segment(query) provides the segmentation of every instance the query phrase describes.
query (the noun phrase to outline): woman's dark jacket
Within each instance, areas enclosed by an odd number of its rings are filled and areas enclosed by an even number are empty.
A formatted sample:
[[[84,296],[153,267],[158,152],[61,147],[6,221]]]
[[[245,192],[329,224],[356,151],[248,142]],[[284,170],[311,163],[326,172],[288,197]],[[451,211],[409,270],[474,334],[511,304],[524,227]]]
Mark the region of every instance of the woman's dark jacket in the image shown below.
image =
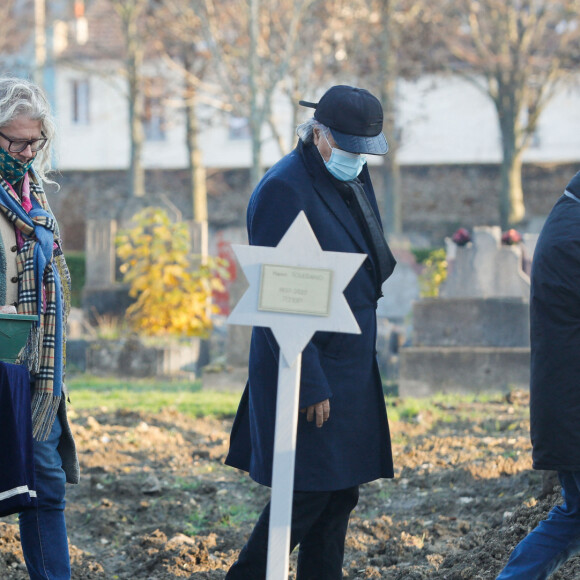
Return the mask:
[[[530,312],[531,338],[531,436],[533,448],[533,468],[538,469],[564,471],[580,471],[580,201],[564,194],[554,206],[545,223],[538,240],[533,259],[531,279]],[[567,185],[567,191],[580,199],[580,172]]]
[[[300,211],[304,211],[323,251],[364,253],[369,256],[350,282],[344,293],[361,329],[360,335],[318,331],[303,352],[300,391],[300,409],[330,398],[330,418],[321,429],[307,422],[305,414],[299,414],[294,488],[299,491],[325,491],[342,489],[383,477],[393,477],[390,437],[382,388],[376,357],[376,308],[381,286],[373,251],[353,214],[339,193],[338,184],[327,171],[316,148],[299,142],[298,147],[269,170],[256,188],[249,202],[247,222],[250,245],[276,246]],[[254,327],[250,349],[249,378],[232,430],[227,464],[248,471],[254,480],[265,485],[271,485],[279,349],[269,328]],[[361,176],[367,196],[378,217],[378,209],[366,165]]]

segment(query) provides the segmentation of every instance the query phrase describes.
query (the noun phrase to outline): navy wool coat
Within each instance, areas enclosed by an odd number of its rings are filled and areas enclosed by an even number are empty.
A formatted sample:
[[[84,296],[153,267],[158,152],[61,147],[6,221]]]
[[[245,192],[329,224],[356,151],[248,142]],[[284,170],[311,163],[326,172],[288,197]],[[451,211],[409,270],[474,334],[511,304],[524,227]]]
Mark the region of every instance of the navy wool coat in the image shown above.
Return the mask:
[[[298,421],[295,484],[296,491],[327,491],[343,489],[379,478],[393,478],[393,470],[390,437],[381,381],[376,358],[376,307],[381,285],[377,278],[377,265],[368,257],[345,290],[344,294],[361,329],[361,335],[317,331],[303,352],[300,389],[300,409],[330,398],[330,419],[320,429],[301,412]],[[299,143],[297,148],[270,169],[258,185],[249,202],[247,222],[250,245],[276,246],[300,211],[304,211],[323,250],[372,254],[363,234],[325,167],[315,146]],[[247,471],[254,480],[263,485],[271,486],[279,350],[271,330],[254,326],[250,348],[249,377],[232,430],[226,464]],[[368,198],[378,217],[378,209],[366,165],[361,175]]]
[[[548,217],[540,234],[534,254],[531,278],[530,313],[531,347],[531,397],[530,402],[531,436],[533,448],[533,468],[538,469],[564,471],[580,471],[580,172],[567,185],[567,192],[573,196],[564,195],[558,200]]]

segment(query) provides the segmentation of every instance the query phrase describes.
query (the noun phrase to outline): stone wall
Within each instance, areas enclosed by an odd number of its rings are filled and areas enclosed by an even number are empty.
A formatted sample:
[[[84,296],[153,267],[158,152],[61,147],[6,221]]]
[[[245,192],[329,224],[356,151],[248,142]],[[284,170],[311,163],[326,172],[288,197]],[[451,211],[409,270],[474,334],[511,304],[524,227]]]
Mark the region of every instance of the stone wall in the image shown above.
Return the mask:
[[[457,393],[468,394],[502,392],[508,392],[513,389],[528,389],[530,376],[530,349],[525,347],[450,347],[440,346],[438,347],[411,347],[403,349],[400,364],[399,395],[403,397],[420,397],[431,396],[436,393]]]
[[[472,298],[449,299],[443,298],[425,298],[414,303],[413,314],[413,328],[412,345],[419,347],[435,346],[442,347],[463,347],[467,346],[482,347],[529,347],[529,303],[521,298],[488,298],[484,299]]]
[[[101,340],[85,341],[77,340],[71,341],[71,365],[76,369],[100,376],[116,376],[145,378],[150,377],[160,377],[191,376],[195,373],[201,373],[199,366],[201,339],[192,337],[184,344],[173,344],[169,341],[163,346],[149,346],[134,338],[112,341]]]
[[[449,236],[459,227],[471,228],[477,225],[494,225],[499,223],[499,206],[500,168],[496,165],[446,165],[442,166],[410,166],[402,168],[403,218],[405,231],[426,233],[436,245],[441,245],[445,236]],[[543,166],[535,165],[525,165],[522,174],[525,204],[528,222],[536,217],[544,218],[563,191],[570,179],[579,168],[577,164]]]
[[[444,237],[450,235],[459,227],[498,223],[499,166],[495,165],[444,165],[440,166],[403,166],[401,172],[403,199],[404,232],[420,232],[434,245],[442,245]],[[98,172],[68,171],[54,177],[61,184],[61,191],[57,193],[48,188],[49,199],[63,231],[65,250],[83,250],[85,243],[85,218],[117,218],[139,201],[128,197],[126,171],[104,171]],[[210,170],[208,174],[208,207],[211,231],[231,226],[244,227],[246,206],[251,192],[247,170]],[[554,165],[524,165],[523,182],[528,218],[545,217],[578,167],[574,164]],[[163,195],[180,209],[185,219],[191,219],[192,204],[188,190],[188,171],[153,170],[147,172],[148,204],[163,203]],[[381,181],[377,168],[371,168],[379,205],[383,207]]]
[[[193,203],[188,187],[188,173],[184,170],[155,170],[146,172],[147,194],[146,198],[133,198],[129,197],[126,172],[122,171],[70,171],[53,177],[62,187],[57,193],[51,187],[47,187],[48,199],[61,227],[66,250],[83,250],[85,246],[85,236],[86,220],[115,219],[122,223],[127,216],[132,216],[143,206],[159,205],[167,208],[175,206],[180,212],[183,219],[188,220],[192,219]],[[245,226],[245,212],[250,193],[248,171],[230,170],[232,171],[209,171],[207,180],[208,194],[208,210],[211,231],[231,226]]]

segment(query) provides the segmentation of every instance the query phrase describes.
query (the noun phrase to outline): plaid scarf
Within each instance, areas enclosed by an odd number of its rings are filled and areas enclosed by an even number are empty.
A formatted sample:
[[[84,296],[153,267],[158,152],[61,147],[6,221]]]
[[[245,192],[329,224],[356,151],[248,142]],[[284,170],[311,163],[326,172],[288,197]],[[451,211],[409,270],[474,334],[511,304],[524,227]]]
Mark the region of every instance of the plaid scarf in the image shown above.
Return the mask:
[[[20,354],[19,362],[27,365],[35,381],[32,402],[33,437],[39,441],[47,440],[63,396],[63,387],[65,352],[65,322],[68,309],[70,290],[70,279],[59,244],[55,245],[58,240],[58,228],[38,179],[30,172],[30,189],[32,208],[28,213],[23,209],[18,196],[10,185],[0,176],[0,209],[22,235],[24,242],[17,255],[17,264],[19,277],[18,314],[38,315],[38,320],[31,332],[26,346]]]

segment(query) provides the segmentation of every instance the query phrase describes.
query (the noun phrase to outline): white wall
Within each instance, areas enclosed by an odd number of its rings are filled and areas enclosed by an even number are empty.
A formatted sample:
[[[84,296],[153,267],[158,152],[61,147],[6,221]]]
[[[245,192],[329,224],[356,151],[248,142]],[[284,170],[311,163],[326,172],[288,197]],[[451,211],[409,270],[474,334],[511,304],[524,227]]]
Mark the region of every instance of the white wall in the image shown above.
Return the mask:
[[[501,160],[500,136],[494,106],[484,93],[465,80],[450,76],[427,76],[415,81],[401,81],[399,88],[398,120],[402,131],[402,144],[399,154],[400,164],[497,163]],[[56,74],[56,111],[60,134],[57,162],[60,170],[85,169],[125,169],[129,162],[128,120],[125,83],[120,77],[114,78],[60,67]],[[566,162],[580,159],[580,89],[577,84],[562,90],[541,117],[535,146],[527,150],[523,160],[538,162]],[[204,109],[208,122],[204,123],[200,140],[205,166],[216,168],[248,167],[251,162],[251,144],[249,139],[230,139],[226,116],[221,113]],[[182,110],[169,112],[166,140],[146,142],[143,154],[144,165],[149,168],[184,168],[186,164],[185,125]],[[72,97],[71,80],[90,77],[90,124],[76,125],[72,123]],[[293,143],[290,108],[282,98],[275,102],[275,120],[287,143]],[[263,160],[265,167],[274,163],[282,156],[278,146],[265,128],[264,133]],[[101,67],[111,69],[111,63],[103,63]],[[371,158],[372,164],[381,161]],[[305,118],[311,113],[305,109]]]
[[[118,78],[97,74],[90,74],[84,71],[59,67],[56,73],[56,82],[55,108],[59,134],[57,160],[58,167],[63,170],[80,169],[123,169],[127,167],[129,158],[128,115],[125,94],[125,85]],[[90,122],[86,125],[75,125],[72,120],[73,99],[72,84],[73,79],[78,80],[89,78],[90,84]],[[107,64],[103,62],[101,70],[106,71]]]
[[[468,81],[458,77],[448,76],[428,76],[412,82],[401,81],[399,92],[399,119],[402,130],[402,143],[399,159],[402,164],[491,163],[501,162],[501,137],[494,105],[484,92]],[[564,162],[580,160],[580,86],[576,83],[561,89],[540,117],[536,141],[524,154],[524,161],[537,162]]]
[[[127,90],[125,79],[112,75],[110,71],[114,69],[114,63],[101,61],[98,71],[89,72],[84,70],[60,67],[56,74],[55,112],[57,117],[59,136],[57,163],[60,170],[123,169],[128,166],[130,151],[128,131]],[[206,167],[248,167],[251,163],[251,139],[230,139],[226,116],[221,112],[205,107],[202,113],[207,119],[202,125],[203,129],[199,139],[203,153],[203,159]],[[167,108],[166,140],[160,141],[146,141],[143,152],[143,162],[146,168],[183,168],[187,166],[186,131],[183,110]],[[72,80],[88,79],[90,83],[90,123],[86,125],[74,124],[72,120],[73,97]],[[291,109],[279,100],[274,105],[274,118],[287,143],[293,142],[290,120]],[[264,166],[268,166],[280,159],[282,153],[266,127],[263,134],[264,144],[262,153]]]
[[[501,161],[500,136],[492,102],[475,86],[457,77],[447,76],[442,77],[428,76],[413,82],[402,81],[399,86],[398,119],[402,131],[399,158],[400,164],[485,163],[495,163]]]

